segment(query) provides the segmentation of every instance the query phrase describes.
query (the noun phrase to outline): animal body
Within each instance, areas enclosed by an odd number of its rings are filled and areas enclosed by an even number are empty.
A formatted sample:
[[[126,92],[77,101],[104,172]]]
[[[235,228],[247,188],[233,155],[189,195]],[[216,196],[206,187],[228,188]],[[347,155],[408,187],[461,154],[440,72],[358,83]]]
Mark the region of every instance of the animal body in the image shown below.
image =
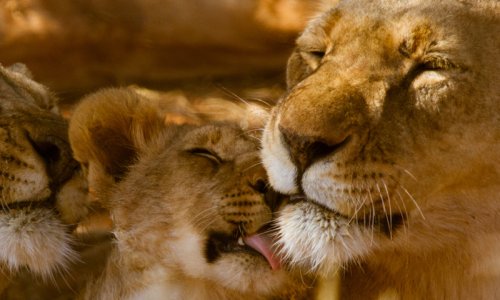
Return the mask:
[[[386,297],[397,299],[494,299],[500,297],[500,121],[500,38],[500,9],[497,1],[343,1],[310,22],[297,41],[297,47],[288,61],[287,78],[289,90],[274,110],[263,136],[262,158],[272,186],[281,192],[293,195],[278,217],[280,245],[293,265],[320,274],[338,274],[341,279],[341,297],[347,299],[374,299]]]
[[[140,94],[130,89],[106,89],[89,96],[77,107],[70,123],[70,140],[76,159],[83,165],[92,196],[109,210],[114,226],[115,243],[104,271],[88,284],[81,298],[91,299],[287,299],[301,296],[306,288],[301,278],[281,269],[272,244],[272,235],[267,233],[273,213],[279,204],[276,194],[267,189],[267,178],[259,159],[258,142],[233,124],[185,125],[165,124],[165,118],[155,106]]]
[[[59,272],[64,270],[76,255],[72,248],[73,240],[71,233],[74,224],[84,217],[87,211],[85,185],[77,163],[72,157],[67,135],[67,122],[58,114],[56,98],[47,88],[33,80],[28,69],[23,64],[16,64],[10,67],[0,66],[0,274],[0,293],[10,282],[19,270],[24,270],[39,278],[49,279]]]

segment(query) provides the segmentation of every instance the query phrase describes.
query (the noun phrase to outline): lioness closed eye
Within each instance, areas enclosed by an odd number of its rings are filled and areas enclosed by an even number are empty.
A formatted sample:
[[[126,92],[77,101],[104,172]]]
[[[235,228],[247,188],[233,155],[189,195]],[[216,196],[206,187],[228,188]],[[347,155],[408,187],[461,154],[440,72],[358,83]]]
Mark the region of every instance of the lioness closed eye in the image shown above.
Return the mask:
[[[262,156],[272,186],[281,192],[292,194],[295,200],[284,208],[278,219],[281,245],[296,265],[321,274],[339,272],[342,278],[342,295],[347,299],[373,299],[384,295],[404,299],[496,299],[500,297],[500,63],[500,7],[498,1],[432,1],[428,0],[386,1],[352,0],[343,2],[309,23],[289,60],[287,72],[289,91],[275,109],[264,133]]]
[[[91,193],[110,211],[115,227],[116,245],[111,254],[105,272],[88,286],[84,296],[87,299],[249,299],[288,298],[299,295],[304,287],[301,280],[281,269],[268,236],[264,234],[277,204],[277,196],[267,189],[267,177],[260,163],[257,143],[242,131],[229,125],[183,126],[165,125],[158,112],[136,93],[125,89],[108,89],[90,96],[77,107],[70,124],[70,140],[76,159],[86,166]]]

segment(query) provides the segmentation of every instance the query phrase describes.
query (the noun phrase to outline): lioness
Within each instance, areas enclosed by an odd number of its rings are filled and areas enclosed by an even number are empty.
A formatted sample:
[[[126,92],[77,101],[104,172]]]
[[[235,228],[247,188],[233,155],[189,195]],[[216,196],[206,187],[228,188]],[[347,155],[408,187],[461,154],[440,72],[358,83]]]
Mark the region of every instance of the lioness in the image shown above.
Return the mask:
[[[76,254],[71,247],[71,226],[86,214],[86,195],[83,178],[80,174],[77,162],[72,158],[67,136],[67,122],[58,114],[56,99],[48,89],[32,79],[29,70],[23,64],[16,64],[8,68],[0,66],[0,294],[18,270],[23,269],[46,279],[52,277],[56,271],[61,271]]]
[[[235,127],[228,125],[166,125],[158,109],[139,94],[129,89],[107,89],[89,96],[76,108],[70,123],[69,135],[75,158],[85,167],[91,194],[108,209],[113,220],[116,242],[103,273],[86,287],[83,298],[90,299],[268,299],[297,297],[305,287],[299,279],[279,268],[279,259],[275,257],[270,237],[266,232],[274,210],[279,203],[271,191],[267,190],[266,174],[260,162],[257,141]]]
[[[296,49],[289,59],[287,74],[289,91],[277,106],[264,131],[262,157],[273,187],[279,191],[295,195],[279,216],[279,243],[295,265],[323,274],[339,273],[342,278],[341,295],[347,299],[373,299],[384,295],[402,299],[494,299],[500,297],[500,154],[500,37],[500,9],[498,1],[370,1],[345,1],[311,21],[297,41]]]

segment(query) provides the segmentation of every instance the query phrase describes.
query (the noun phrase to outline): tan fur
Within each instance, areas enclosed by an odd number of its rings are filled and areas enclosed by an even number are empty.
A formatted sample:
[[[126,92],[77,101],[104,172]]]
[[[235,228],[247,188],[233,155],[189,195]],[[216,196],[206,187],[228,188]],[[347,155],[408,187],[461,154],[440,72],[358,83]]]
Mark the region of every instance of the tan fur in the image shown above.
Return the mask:
[[[86,196],[83,179],[78,170],[78,164],[72,158],[67,136],[67,123],[58,115],[56,99],[45,87],[32,80],[30,72],[24,65],[17,64],[7,68],[0,65],[0,270],[8,281],[20,269],[26,270],[47,279],[53,276],[55,271],[61,271],[75,255],[71,247],[70,224],[77,222],[86,212],[85,202]]]
[[[166,124],[162,111],[149,99],[131,89],[107,89],[88,96],[76,109],[70,124],[70,139],[76,159],[84,165],[88,172],[89,186],[97,200],[109,209],[114,225],[115,244],[104,272],[89,284],[81,297],[88,299],[259,299],[296,297],[304,288],[303,283],[283,270],[272,271],[263,257],[247,252],[220,253],[214,257],[210,256],[212,233],[252,235],[272,217],[271,203],[265,200],[268,195],[263,189],[266,182],[265,173],[259,162],[257,142],[232,125],[184,125]]]
[[[297,48],[289,59],[288,76],[289,92],[276,107],[264,133],[262,157],[273,187],[282,192],[299,195],[296,202],[285,207],[278,219],[283,249],[295,265],[322,274],[339,273],[342,278],[341,293],[347,299],[375,299],[379,297],[394,297],[400,299],[494,299],[500,297],[500,206],[499,202],[500,186],[499,168],[500,62],[499,56],[500,8],[497,1],[358,1],[345,1],[312,21],[297,41]]]

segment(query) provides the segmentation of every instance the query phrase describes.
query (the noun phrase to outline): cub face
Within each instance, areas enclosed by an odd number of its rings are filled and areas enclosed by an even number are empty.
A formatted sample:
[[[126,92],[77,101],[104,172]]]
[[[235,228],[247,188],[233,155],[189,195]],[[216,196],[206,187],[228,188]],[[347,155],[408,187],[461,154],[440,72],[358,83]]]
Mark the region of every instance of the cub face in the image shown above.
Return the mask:
[[[343,1],[340,5],[312,21],[297,41],[297,48],[290,58],[287,71],[289,91],[276,107],[264,133],[262,156],[272,186],[280,192],[297,195],[297,201],[285,208],[279,219],[282,246],[297,264],[328,273],[349,262],[364,257],[376,249],[396,246],[404,240],[415,242],[427,239],[413,236],[426,230],[415,229],[424,224],[440,224],[455,206],[459,194],[470,188],[498,186],[498,132],[499,94],[499,61],[494,53],[499,46],[498,39],[490,34],[499,28],[498,12],[492,3],[489,12],[487,2],[477,6],[451,1],[436,3],[432,1],[384,2],[358,1]],[[445,233],[441,235],[434,233],[434,240],[444,243],[454,239]],[[436,198],[450,198],[440,203]],[[445,16],[437,11],[447,11]]]
[[[55,272],[63,270],[70,260],[76,255],[72,249],[71,224],[75,224],[86,212],[86,193],[83,179],[79,174],[78,164],[71,156],[71,151],[67,137],[67,123],[57,112],[56,98],[46,88],[32,79],[29,71],[23,64],[16,64],[7,68],[0,65],[0,254],[0,272],[10,274],[14,273],[20,269],[24,269],[38,276],[51,277]]]
[[[303,288],[294,276],[281,269],[272,244],[270,220],[279,202],[276,194],[268,189],[267,178],[260,161],[257,140],[232,125],[164,125],[162,117],[139,96],[129,90],[109,89],[89,97],[76,110],[70,126],[70,139],[76,158],[87,167],[90,187],[96,196],[109,210],[113,220],[118,252],[128,268],[146,273],[164,274],[162,278],[147,279],[141,286],[134,288],[137,293],[146,289],[148,285],[177,282],[183,293],[207,284],[215,291],[224,291],[228,293],[253,295],[257,298],[277,297],[296,293]],[[188,287],[190,282],[198,283],[193,287]]]

